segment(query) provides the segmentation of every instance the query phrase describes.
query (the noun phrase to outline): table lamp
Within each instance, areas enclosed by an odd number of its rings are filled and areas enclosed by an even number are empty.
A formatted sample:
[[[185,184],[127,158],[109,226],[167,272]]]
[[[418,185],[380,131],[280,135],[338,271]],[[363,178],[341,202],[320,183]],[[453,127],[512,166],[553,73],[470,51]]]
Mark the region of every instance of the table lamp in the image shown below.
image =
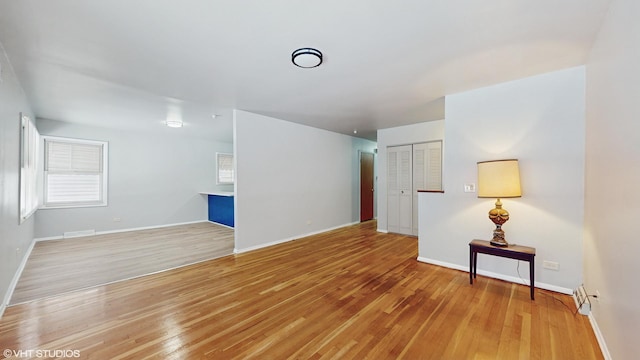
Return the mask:
[[[506,210],[502,208],[501,198],[506,198],[521,197],[521,191],[518,161],[517,159],[509,159],[505,160],[498,160],[478,162],[478,198],[496,198],[495,208],[489,211],[489,219],[496,224],[496,228],[493,233],[493,239],[489,242],[495,246],[508,246],[502,226],[509,218],[509,214]]]

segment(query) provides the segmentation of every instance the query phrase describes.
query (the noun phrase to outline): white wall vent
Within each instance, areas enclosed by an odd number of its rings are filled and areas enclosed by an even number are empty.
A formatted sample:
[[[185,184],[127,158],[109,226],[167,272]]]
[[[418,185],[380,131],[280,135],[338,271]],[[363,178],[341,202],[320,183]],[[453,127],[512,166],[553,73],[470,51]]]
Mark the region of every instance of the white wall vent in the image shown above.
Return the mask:
[[[578,287],[578,288],[574,290],[573,294],[574,296],[574,300],[578,309],[579,313],[583,315],[589,315],[591,309],[591,305],[588,294],[585,289],[583,284]]]

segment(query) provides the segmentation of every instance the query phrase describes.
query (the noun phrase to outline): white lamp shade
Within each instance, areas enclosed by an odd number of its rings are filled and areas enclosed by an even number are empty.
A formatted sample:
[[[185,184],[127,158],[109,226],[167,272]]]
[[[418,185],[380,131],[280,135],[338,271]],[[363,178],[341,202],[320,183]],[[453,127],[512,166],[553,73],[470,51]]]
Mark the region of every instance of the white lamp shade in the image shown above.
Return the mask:
[[[521,190],[518,159],[509,159],[507,160],[501,160],[478,162],[478,198],[508,198],[521,196]]]

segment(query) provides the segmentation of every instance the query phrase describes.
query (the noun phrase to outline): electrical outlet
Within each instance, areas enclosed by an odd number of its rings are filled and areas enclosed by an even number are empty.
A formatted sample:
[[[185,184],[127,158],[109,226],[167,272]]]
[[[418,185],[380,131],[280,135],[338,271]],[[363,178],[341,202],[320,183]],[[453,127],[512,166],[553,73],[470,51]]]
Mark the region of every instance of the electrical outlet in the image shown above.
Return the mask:
[[[476,189],[475,183],[468,183],[464,184],[464,192],[467,193],[473,193],[477,190]]]
[[[543,261],[543,268],[551,270],[559,271],[559,263],[550,261]]]

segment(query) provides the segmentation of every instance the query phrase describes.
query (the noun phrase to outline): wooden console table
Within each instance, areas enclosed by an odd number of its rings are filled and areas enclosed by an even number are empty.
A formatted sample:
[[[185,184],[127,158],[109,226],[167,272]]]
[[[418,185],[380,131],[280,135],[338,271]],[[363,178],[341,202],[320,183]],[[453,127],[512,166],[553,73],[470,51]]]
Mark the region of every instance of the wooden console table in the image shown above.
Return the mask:
[[[506,247],[500,247],[491,245],[489,241],[483,240],[473,240],[469,243],[470,251],[470,269],[469,273],[470,279],[470,284],[472,285],[477,272],[477,254],[480,253],[502,257],[526,261],[529,261],[530,285],[530,295],[532,300],[534,300],[534,269],[535,248],[515,245],[510,245]]]

